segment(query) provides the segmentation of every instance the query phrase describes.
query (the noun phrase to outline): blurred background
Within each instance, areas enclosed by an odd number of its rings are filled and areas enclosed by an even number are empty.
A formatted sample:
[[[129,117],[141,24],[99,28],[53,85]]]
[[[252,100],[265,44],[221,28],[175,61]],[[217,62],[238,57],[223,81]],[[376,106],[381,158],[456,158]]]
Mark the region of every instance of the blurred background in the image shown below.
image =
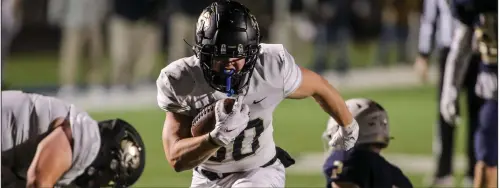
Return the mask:
[[[193,43],[194,28],[200,11],[213,1],[207,0],[40,0],[36,1],[2,0],[2,88],[23,90],[57,96],[89,110],[97,120],[120,117],[130,122],[138,128],[146,142],[147,158],[146,170],[137,187],[185,187],[190,185],[191,172],[175,173],[164,158],[161,141],[161,131],[165,113],[156,106],[156,87],[154,83],[161,69],[176,59],[193,55],[187,43]],[[283,43],[295,58],[296,63],[321,74],[340,90],[344,98],[363,97],[376,100],[388,110],[392,134],[396,138],[384,155],[402,168],[410,177],[416,187],[422,186],[428,177],[433,176],[435,163],[432,154],[434,128],[438,118],[437,97],[437,64],[431,55],[428,79],[420,78],[413,67],[418,54],[418,42],[423,2],[419,0],[237,0],[249,7],[258,20],[265,43]],[[320,137],[325,128],[328,117],[312,99],[297,101],[285,100],[274,113],[275,137],[277,144],[290,152],[298,163],[287,172],[287,187],[324,187],[325,183],[321,171],[323,156],[323,144]],[[453,162],[459,183],[467,164],[463,157],[465,128],[459,128],[454,152],[459,155]]]

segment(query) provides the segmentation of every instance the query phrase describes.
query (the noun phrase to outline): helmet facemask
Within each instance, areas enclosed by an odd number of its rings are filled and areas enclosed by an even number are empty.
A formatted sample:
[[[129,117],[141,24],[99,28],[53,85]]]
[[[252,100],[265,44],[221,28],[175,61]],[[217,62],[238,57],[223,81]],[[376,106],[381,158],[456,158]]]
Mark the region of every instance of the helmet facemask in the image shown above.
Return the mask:
[[[248,9],[239,3],[231,1],[227,2],[217,2],[206,8],[198,19],[196,35],[195,37],[196,43],[193,48],[194,52],[199,59],[205,79],[213,89],[225,93],[229,96],[240,93],[249,83],[260,49],[260,32],[255,17],[249,13]],[[245,59],[245,63],[241,70],[225,69],[222,64],[219,70],[215,69],[216,59],[232,58]]]
[[[219,49],[214,45],[204,45],[199,53],[199,57],[204,76],[207,81],[210,85],[214,89],[228,94],[228,96],[240,93],[242,89],[248,85],[254,69],[257,58],[258,50],[259,47],[248,47],[243,51],[237,52],[235,51],[227,55],[223,55],[219,52],[224,50],[225,44]],[[243,67],[239,72],[233,69],[225,69],[223,65],[219,66],[219,70],[215,70],[216,58],[236,58],[245,59],[245,63]],[[237,49],[244,49],[241,44]]]

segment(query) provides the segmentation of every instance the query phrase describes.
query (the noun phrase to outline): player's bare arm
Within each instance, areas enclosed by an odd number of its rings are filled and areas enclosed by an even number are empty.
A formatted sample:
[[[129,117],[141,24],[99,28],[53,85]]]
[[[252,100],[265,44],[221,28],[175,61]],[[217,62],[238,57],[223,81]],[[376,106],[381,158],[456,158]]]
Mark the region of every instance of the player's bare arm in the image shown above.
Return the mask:
[[[286,98],[295,99],[301,99],[312,96],[328,114],[336,120],[340,125],[344,126],[351,125],[353,118],[351,114],[347,108],[343,99],[337,90],[331,85],[321,76],[306,68],[300,67],[302,75],[302,81],[299,87],[290,95]]]
[[[169,76],[165,73],[161,73],[157,81],[158,91],[158,98],[160,107],[166,111],[162,135],[162,142],[166,159],[176,172],[179,172],[191,169],[198,165],[204,161],[220,147],[210,142],[208,134],[196,137],[193,137],[190,131],[192,126],[193,117],[186,114],[181,113],[174,108],[169,106],[178,106],[177,100],[173,96],[173,92],[172,85],[182,85],[182,83],[176,83],[183,80],[176,77]],[[170,84],[172,80],[177,84]]]
[[[178,172],[191,169],[203,162],[207,159],[220,147],[209,140],[210,138],[208,134],[196,137],[192,137],[190,132],[191,124],[193,118],[185,115],[171,112],[166,112],[166,117],[162,134],[163,146],[166,158],[175,171]]]
[[[71,129],[68,121],[63,118],[59,118],[54,121],[53,126],[56,128],[48,136],[41,141],[37,148],[35,156],[29,168],[27,178],[27,187],[30,188],[53,187],[63,174],[68,170],[69,170],[72,164],[72,147],[71,142],[72,140]]]

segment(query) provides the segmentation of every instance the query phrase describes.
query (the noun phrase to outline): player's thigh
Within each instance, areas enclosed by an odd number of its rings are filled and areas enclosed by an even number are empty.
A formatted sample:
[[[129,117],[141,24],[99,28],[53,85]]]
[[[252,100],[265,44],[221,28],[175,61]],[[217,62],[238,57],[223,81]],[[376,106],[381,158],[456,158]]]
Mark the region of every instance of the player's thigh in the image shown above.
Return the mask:
[[[240,174],[234,178],[238,178],[232,185],[231,187],[239,187],[243,188],[254,187],[285,187],[285,169],[279,160],[272,165],[264,168],[260,168],[253,170]]]
[[[497,166],[498,148],[498,102],[495,100],[487,100],[481,108],[479,116],[479,127],[475,135],[475,141],[476,155],[477,159],[484,162],[488,166]]]

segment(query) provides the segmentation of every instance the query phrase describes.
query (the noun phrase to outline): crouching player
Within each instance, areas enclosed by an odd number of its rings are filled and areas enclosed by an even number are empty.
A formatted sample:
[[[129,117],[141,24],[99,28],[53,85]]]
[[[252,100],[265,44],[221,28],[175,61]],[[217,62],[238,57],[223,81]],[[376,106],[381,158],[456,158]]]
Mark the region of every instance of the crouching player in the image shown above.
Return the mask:
[[[345,188],[346,187],[359,187],[363,188],[374,187],[385,187],[390,188],[394,187],[403,188],[413,187],[408,178],[403,174],[401,170],[384,159],[380,154],[381,150],[387,147],[390,139],[389,134],[389,127],[387,114],[383,107],[374,101],[362,98],[348,99],[346,103],[349,110],[359,125],[359,136],[354,148],[347,151],[337,150],[334,148],[329,148],[330,154],[323,166],[324,174],[326,176],[328,188],[337,187]],[[327,140],[340,127],[334,119],[330,118],[328,122],[327,129],[323,136]]]
[[[97,122],[84,111],[79,109],[73,105],[53,97],[18,91],[1,91],[1,150],[1,187],[8,188],[28,187],[26,188],[57,187],[63,186],[92,188],[97,187],[128,187],[134,184],[142,174],[145,164],[145,155],[144,144],[140,135],[132,125],[120,119],[114,119]]]

